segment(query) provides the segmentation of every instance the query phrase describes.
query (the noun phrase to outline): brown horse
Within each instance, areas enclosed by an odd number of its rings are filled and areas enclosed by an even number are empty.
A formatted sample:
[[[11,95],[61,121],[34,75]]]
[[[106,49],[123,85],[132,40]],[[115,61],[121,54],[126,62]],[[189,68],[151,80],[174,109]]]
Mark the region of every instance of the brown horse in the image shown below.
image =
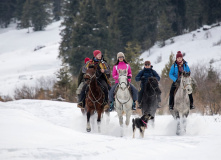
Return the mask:
[[[101,115],[104,111],[104,103],[105,97],[104,93],[101,88],[98,84],[98,82],[96,76],[96,72],[97,66],[89,66],[89,67],[86,72],[84,76],[85,79],[88,85],[88,92],[87,92],[85,101],[87,113],[87,125],[86,129],[88,133],[89,132],[91,131],[90,120],[90,116],[96,111],[98,115],[97,122],[98,126],[98,130],[100,133],[100,129]]]

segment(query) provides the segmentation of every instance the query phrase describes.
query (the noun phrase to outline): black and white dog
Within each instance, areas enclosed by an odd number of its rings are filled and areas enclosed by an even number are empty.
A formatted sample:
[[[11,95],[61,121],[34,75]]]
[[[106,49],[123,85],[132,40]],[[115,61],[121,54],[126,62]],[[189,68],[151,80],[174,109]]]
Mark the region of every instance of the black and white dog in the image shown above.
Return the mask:
[[[134,119],[133,117],[132,121],[133,137],[134,139],[135,137],[135,133],[137,127],[140,131],[140,134],[143,139],[144,135],[144,132],[147,127],[147,124],[150,119],[154,119],[153,118],[150,114],[145,114],[140,118],[136,118]]]

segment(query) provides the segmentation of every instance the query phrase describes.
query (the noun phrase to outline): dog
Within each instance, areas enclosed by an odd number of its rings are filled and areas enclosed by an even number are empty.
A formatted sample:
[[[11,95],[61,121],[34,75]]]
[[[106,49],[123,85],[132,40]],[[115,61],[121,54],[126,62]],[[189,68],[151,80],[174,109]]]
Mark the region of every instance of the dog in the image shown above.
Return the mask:
[[[147,127],[147,124],[149,120],[155,118],[153,117],[149,114],[145,114],[140,118],[136,118],[134,119],[133,117],[132,121],[133,137],[134,138],[135,138],[135,134],[136,128],[140,130],[140,134],[143,139],[144,137],[144,132]]]

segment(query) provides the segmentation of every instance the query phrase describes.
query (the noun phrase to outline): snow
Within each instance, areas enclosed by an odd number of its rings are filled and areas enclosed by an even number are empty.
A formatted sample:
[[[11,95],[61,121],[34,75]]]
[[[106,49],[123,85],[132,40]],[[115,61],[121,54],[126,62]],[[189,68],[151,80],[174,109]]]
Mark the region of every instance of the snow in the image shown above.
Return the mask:
[[[121,138],[121,130],[116,112],[111,112],[110,118],[104,113],[101,124],[101,131],[99,134],[96,119],[96,114],[91,117],[92,132],[86,133],[86,116],[81,113],[75,103],[35,100],[21,100],[9,102],[0,102],[0,160],[80,160],[101,160],[126,159],[189,160],[195,159],[206,160],[211,159],[216,160],[220,160],[221,156],[219,152],[221,145],[221,116],[205,116],[191,113],[187,120],[187,134],[180,136],[176,136],[176,124],[171,115],[156,115],[155,128],[149,125],[142,140],[139,136],[138,130],[133,140],[132,136],[132,131],[131,122],[128,127],[124,126],[124,136]],[[8,95],[12,96],[15,88],[24,85],[35,86],[38,80],[42,77],[52,79],[54,78],[54,73],[60,68],[61,62],[58,58],[59,46],[61,40],[59,28],[61,21],[48,25],[45,31],[27,33],[27,29],[17,30],[15,23],[6,29],[0,29],[0,95]],[[221,39],[221,26],[204,31],[202,28],[187,34],[173,38],[176,43],[170,44],[170,40],[167,40],[165,47],[160,48],[156,45],[152,47],[149,51],[144,52],[141,57],[152,62],[155,70],[160,73],[169,59],[171,52],[175,53],[179,50],[186,53],[185,59],[187,60],[190,66],[199,63],[203,63],[208,64],[212,58],[214,61],[213,66],[218,70],[221,66],[221,56],[220,52],[221,46],[212,45]],[[162,60],[159,64],[156,61],[159,56],[162,56]],[[33,51],[40,46],[46,46],[36,51]],[[132,115],[131,119],[139,116],[137,115]]]
[[[187,54],[184,58],[188,63],[189,66],[205,63],[205,65],[209,66],[209,61],[213,59],[216,62],[212,65],[216,68],[214,69],[220,70],[221,66],[221,45],[215,46],[214,47],[214,43],[216,43],[221,40],[221,27],[219,26],[220,27],[215,27],[205,31],[204,32],[202,28],[196,31],[191,32],[180,36],[174,37],[173,36],[173,40],[176,42],[171,44],[169,39],[166,42],[166,46],[165,46],[161,48],[159,46],[155,45],[149,50],[144,52],[141,56],[144,60],[144,61],[148,60],[152,62],[153,68],[154,69],[160,74],[163,69],[165,65],[169,61],[169,57],[172,53],[176,55],[177,51],[182,51],[180,52]],[[160,63],[156,63],[159,56],[162,56],[162,60]]]
[[[7,29],[0,29],[0,75],[0,95],[8,95],[13,96],[14,90],[24,85],[32,86],[36,86],[36,81],[44,77],[49,79],[53,79],[55,77],[54,73],[60,68],[61,62],[58,58],[58,53],[59,43],[61,40],[59,27],[61,22],[60,21],[52,24],[47,27],[45,31],[33,32],[27,33],[27,29],[16,30],[14,23]],[[34,49],[39,46],[46,46],[40,50],[34,51]]]
[[[137,131],[134,140],[132,137],[132,129],[131,122],[128,127],[124,126],[124,137],[120,137],[120,128],[116,112],[111,112],[109,124],[105,113],[103,116],[101,126],[101,133],[98,133],[96,122],[96,115],[92,116],[92,133],[86,133],[86,116],[81,113],[80,109],[77,108],[75,103],[35,100],[21,100],[4,103],[0,102],[0,159],[9,160],[33,160],[37,159],[43,160],[47,160],[51,159],[56,160],[63,159],[67,160],[82,159],[107,159],[160,159],[171,159],[197,159],[204,160],[212,159],[216,160],[220,159],[219,149],[221,146],[221,116],[203,116],[196,114],[191,114],[187,121],[187,131],[186,135],[180,136],[176,136],[175,132],[176,124],[171,115],[156,116],[155,127],[148,126],[143,139],[139,137],[139,132]],[[137,117],[137,115],[133,115],[132,118]]]

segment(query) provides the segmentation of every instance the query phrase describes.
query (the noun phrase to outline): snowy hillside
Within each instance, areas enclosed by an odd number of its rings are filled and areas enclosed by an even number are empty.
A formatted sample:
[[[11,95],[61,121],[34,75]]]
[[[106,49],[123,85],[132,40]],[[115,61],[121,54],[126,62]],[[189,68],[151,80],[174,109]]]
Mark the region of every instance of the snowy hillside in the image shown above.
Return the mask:
[[[46,78],[53,77],[58,68],[60,68],[60,60],[57,58],[58,54],[59,43],[61,39],[60,34],[59,36],[60,31],[59,27],[61,22],[56,22],[46,27],[45,31],[33,32],[27,33],[28,29],[17,30],[14,25],[7,29],[0,29],[0,95],[12,95],[15,88],[23,85],[24,84],[34,86],[36,85],[36,81],[42,77]],[[36,49],[42,47],[41,49],[34,51]]]
[[[0,95],[8,95],[13,96],[14,90],[15,88],[20,87],[24,84],[32,86],[36,86],[37,81],[43,77],[46,79],[53,79],[55,73],[60,67],[61,62],[58,58],[59,49],[59,43],[61,40],[59,27],[61,22],[55,22],[47,27],[45,31],[33,32],[27,33],[28,29],[17,30],[15,25],[11,25],[8,29],[0,29]],[[169,59],[171,52],[175,53],[179,50],[186,53],[185,59],[187,60],[190,66],[199,62],[207,64],[212,59],[216,62],[212,64],[218,69],[221,68],[221,45],[213,46],[213,44],[221,40],[221,26],[212,28],[207,31],[203,31],[202,28],[187,34],[173,38],[176,43],[170,44],[170,40],[166,41],[167,45],[161,49],[156,45],[152,47],[149,51],[144,52],[141,56],[145,60],[150,60],[154,67],[154,69],[160,73]],[[163,59],[160,63],[156,63],[159,56]],[[42,48],[35,51],[33,50],[40,48]]]
[[[187,125],[187,134],[183,136],[175,136],[175,123],[172,116],[156,116],[155,128],[149,126],[145,133],[144,139],[140,139],[138,131],[136,133],[136,138],[132,140],[132,131],[131,122],[128,128],[124,127],[124,137],[120,138],[120,128],[116,112],[111,112],[109,124],[106,114],[103,118],[101,126],[101,133],[97,132],[96,115],[92,116],[92,133],[86,133],[86,116],[83,116],[79,109],[72,103],[47,101],[33,100],[22,100],[4,103],[0,102],[0,160],[73,160],[77,159],[86,160],[109,160],[117,159],[122,160],[126,159],[131,160],[135,159],[180,160],[197,160],[195,159],[206,160],[211,159],[216,160],[220,160],[221,156],[219,152],[221,145],[221,116],[202,116],[193,114],[188,118]]]
[[[164,67],[167,62],[168,64],[170,53],[176,54],[178,50],[187,55],[183,58],[188,62],[189,66],[199,64],[205,63],[205,65],[209,66],[209,62],[212,58],[215,62],[214,61],[213,65],[215,68],[220,70],[221,66],[221,44],[219,45],[214,46],[214,44],[220,41],[221,41],[221,26],[217,26],[219,27],[210,28],[212,27],[206,27],[211,29],[204,31],[203,28],[197,30],[180,36],[174,37],[173,36],[174,43],[171,44],[171,40],[166,40],[166,44],[163,48],[159,48],[158,45],[153,46],[151,49],[143,53],[141,56],[144,60],[150,60],[155,70],[160,73]],[[162,58],[162,61],[159,63],[157,63],[158,56]]]

